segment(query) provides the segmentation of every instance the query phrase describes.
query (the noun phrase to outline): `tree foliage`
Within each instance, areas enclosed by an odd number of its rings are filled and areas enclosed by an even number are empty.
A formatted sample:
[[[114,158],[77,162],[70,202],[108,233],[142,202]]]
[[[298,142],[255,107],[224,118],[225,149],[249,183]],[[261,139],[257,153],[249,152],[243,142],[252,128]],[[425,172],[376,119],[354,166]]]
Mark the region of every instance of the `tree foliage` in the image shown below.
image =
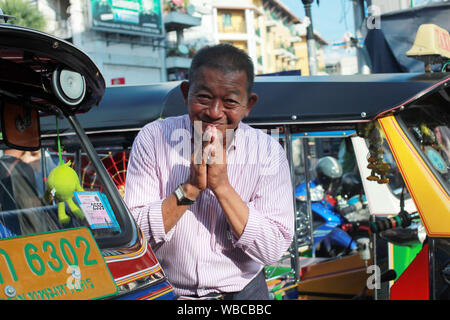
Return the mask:
[[[27,0],[0,0],[0,7],[5,15],[6,14],[17,18],[8,20],[8,23],[14,24],[39,30],[45,31],[46,21],[42,13],[38,10],[36,6],[31,3]]]

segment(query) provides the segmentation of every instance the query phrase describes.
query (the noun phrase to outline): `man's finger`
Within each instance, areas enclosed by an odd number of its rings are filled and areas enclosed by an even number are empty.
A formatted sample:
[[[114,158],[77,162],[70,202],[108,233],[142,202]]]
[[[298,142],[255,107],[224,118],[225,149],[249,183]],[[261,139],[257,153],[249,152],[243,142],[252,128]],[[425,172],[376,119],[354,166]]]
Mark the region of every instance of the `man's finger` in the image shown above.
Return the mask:
[[[203,159],[206,164],[210,164],[212,156],[212,150],[214,147],[214,145],[210,144],[209,144],[204,148],[203,153]]]

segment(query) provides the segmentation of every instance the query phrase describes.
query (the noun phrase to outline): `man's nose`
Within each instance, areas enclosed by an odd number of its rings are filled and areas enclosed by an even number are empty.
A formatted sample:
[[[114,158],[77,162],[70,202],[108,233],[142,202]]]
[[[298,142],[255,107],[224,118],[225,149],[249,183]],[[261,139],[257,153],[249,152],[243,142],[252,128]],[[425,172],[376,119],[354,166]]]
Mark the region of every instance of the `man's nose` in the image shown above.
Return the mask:
[[[213,119],[217,119],[222,117],[223,115],[223,104],[221,100],[222,99],[214,99],[208,110],[209,117]]]

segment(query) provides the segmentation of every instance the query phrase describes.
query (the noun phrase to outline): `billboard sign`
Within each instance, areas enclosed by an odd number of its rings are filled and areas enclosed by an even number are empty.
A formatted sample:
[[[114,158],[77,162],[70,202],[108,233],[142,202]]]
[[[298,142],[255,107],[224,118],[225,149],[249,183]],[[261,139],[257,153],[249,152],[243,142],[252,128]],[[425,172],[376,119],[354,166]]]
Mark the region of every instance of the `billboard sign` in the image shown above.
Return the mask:
[[[163,36],[161,0],[90,0],[90,11],[91,25],[94,30],[116,33],[122,33],[135,35],[152,36]]]

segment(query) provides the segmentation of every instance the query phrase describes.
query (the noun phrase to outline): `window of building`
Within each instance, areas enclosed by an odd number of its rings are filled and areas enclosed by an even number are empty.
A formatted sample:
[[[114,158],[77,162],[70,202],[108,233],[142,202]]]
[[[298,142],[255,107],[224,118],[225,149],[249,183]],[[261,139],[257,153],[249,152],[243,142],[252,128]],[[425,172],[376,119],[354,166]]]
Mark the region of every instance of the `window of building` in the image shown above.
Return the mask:
[[[222,13],[222,25],[225,27],[231,27],[232,23],[231,22],[231,14],[229,13]]]

